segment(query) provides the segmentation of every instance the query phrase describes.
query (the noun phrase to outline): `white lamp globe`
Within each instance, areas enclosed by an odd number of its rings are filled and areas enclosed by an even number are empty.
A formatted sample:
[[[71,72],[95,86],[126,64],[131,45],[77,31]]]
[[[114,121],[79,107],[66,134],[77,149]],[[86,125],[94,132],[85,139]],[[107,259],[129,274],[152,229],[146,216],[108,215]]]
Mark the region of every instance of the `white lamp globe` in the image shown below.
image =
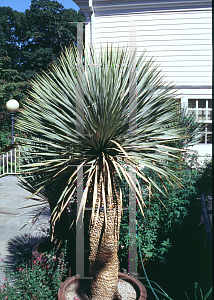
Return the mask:
[[[14,99],[10,99],[6,104],[6,107],[9,112],[15,112],[19,109],[19,105],[18,101]]]

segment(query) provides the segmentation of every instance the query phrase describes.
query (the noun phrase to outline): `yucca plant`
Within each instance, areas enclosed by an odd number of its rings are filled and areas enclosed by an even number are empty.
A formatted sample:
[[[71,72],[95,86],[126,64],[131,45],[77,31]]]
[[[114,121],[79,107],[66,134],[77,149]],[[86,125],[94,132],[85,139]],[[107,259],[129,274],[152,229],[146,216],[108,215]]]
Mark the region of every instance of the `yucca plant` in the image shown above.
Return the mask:
[[[21,142],[24,160],[22,185],[29,190],[43,197],[42,205],[48,201],[51,209],[51,219],[52,233],[54,237],[54,229],[66,215],[68,207],[75,198],[77,189],[78,171],[84,167],[84,191],[77,215],[78,220],[87,205],[91,207],[91,219],[89,228],[90,246],[90,270],[93,277],[91,288],[92,299],[115,299],[118,295],[118,273],[119,265],[117,256],[120,224],[123,198],[121,187],[121,183],[125,180],[135,194],[142,216],[146,207],[143,198],[140,181],[144,181],[150,196],[153,188],[159,188],[151,178],[145,176],[143,171],[144,167],[150,168],[169,181],[179,184],[178,178],[174,175],[171,162],[178,163],[176,154],[179,150],[170,146],[170,143],[183,138],[184,128],[180,127],[179,108],[179,98],[171,85],[166,83],[158,68],[153,66],[153,59],[147,59],[144,52],[136,62],[136,86],[137,96],[131,101],[130,89],[135,80],[130,73],[130,67],[134,62],[135,53],[129,53],[128,49],[108,47],[99,49],[98,54],[92,49],[85,55],[84,66],[81,57],[75,47],[69,47],[61,56],[57,63],[53,63],[48,72],[44,72],[31,82],[30,98],[23,104],[24,108],[18,121],[18,129],[22,131]],[[136,129],[129,132],[131,127]]]

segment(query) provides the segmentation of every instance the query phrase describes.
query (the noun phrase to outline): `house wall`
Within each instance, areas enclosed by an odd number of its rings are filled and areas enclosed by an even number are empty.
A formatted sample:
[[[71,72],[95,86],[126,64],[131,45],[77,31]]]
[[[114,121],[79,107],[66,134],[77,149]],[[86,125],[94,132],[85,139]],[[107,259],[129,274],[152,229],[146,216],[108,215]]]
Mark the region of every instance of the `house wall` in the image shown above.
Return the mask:
[[[115,45],[129,46],[132,38],[132,43],[136,34],[137,57],[146,49],[148,58],[154,57],[165,75],[167,81],[172,82],[181,94],[182,105],[188,105],[188,100],[212,99],[212,20],[212,15],[211,2],[207,1],[187,0],[189,1],[178,1],[174,0],[168,1],[141,1],[137,0],[132,3],[118,0],[113,0],[108,2],[103,0],[96,0],[92,3],[94,12],[88,32],[90,36],[90,41],[98,51],[101,43],[104,47],[107,43]],[[202,143],[194,147],[202,157],[206,154],[212,155],[211,139],[206,139],[206,143]],[[209,125],[213,120],[204,118],[200,119]],[[133,32],[135,26],[137,32]]]
[[[180,91],[183,104],[188,106],[188,99],[212,99],[212,42],[211,33],[212,35],[211,23],[212,13],[210,8],[203,9],[199,8],[194,9],[190,9],[182,9],[139,12],[119,14],[120,13],[105,15],[101,14],[97,16],[95,10],[94,27],[94,45],[98,50],[100,43],[104,45],[108,43],[115,45],[119,44],[125,46],[129,45],[130,39],[130,29],[131,21],[136,27],[136,34],[137,56],[139,56],[145,48],[149,58],[154,57],[165,75],[168,82],[172,82]],[[193,147],[202,157],[207,154],[212,155],[212,149],[210,141],[206,140],[206,143],[201,143]],[[210,120],[202,120],[207,122],[207,124],[213,122]]]
[[[137,46],[137,51],[139,56],[145,48],[149,57],[154,56],[157,63],[160,63],[162,69],[169,81],[173,81],[178,85],[211,85],[212,64],[211,15],[211,10],[207,9],[201,10],[193,10],[165,11],[133,13],[128,15],[124,14],[120,14],[105,16],[95,16],[94,26],[95,36],[94,44],[96,48],[101,44],[109,43],[125,45],[129,45],[129,31],[130,21],[136,22]]]

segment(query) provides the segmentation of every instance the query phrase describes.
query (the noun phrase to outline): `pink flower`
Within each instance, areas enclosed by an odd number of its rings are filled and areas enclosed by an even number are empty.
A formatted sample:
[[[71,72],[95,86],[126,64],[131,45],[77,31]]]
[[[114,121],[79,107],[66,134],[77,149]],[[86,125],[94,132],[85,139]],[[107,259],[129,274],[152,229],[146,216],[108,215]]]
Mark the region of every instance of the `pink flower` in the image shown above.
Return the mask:
[[[1,261],[3,261],[3,258],[1,258]]]
[[[22,271],[22,268],[20,266],[19,271]]]
[[[34,264],[37,262],[35,259]]]
[[[8,278],[4,278],[4,281],[8,280],[6,279]]]
[[[9,298],[7,297],[6,295],[5,299]]]

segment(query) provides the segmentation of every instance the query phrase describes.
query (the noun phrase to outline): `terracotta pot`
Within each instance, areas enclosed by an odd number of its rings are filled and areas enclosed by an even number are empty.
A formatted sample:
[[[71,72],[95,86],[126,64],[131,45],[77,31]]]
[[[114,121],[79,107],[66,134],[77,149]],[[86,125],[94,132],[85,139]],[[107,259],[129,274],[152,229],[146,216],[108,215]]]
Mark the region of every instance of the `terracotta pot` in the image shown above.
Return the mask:
[[[147,298],[147,293],[146,289],[142,283],[140,281],[133,277],[119,272],[118,275],[119,278],[128,282],[135,288],[137,295],[137,299],[135,300],[146,300]],[[58,291],[58,300],[67,300],[67,298],[65,296],[65,292],[68,287],[73,284],[77,284],[79,283],[80,275],[76,275],[72,277],[67,279],[62,285],[60,289]]]

